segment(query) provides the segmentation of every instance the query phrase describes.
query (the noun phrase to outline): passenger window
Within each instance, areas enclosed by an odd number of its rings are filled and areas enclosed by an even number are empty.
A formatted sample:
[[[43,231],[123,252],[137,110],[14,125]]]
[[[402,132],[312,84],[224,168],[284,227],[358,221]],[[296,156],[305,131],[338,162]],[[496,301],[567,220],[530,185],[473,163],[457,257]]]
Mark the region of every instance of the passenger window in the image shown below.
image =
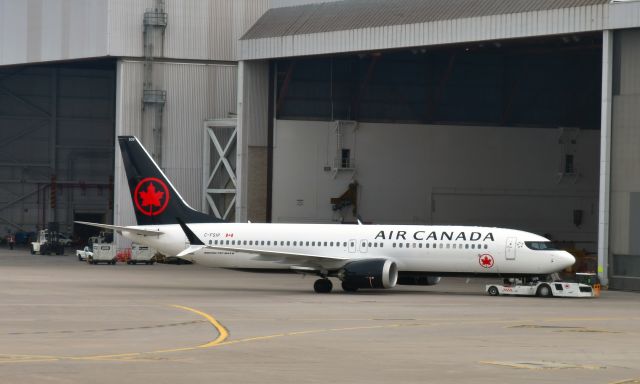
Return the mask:
[[[368,247],[372,247],[372,243],[368,243]]]
[[[378,247],[378,243],[374,243],[374,248],[377,248]]]
[[[288,246],[290,246],[290,241],[287,241],[286,244]]]
[[[296,246],[297,244],[297,243],[295,240],[293,243],[293,246]]]
[[[484,249],[488,249],[488,245],[486,243],[484,246]]]
[[[344,242],[343,245],[343,247],[347,247],[347,242]]]
[[[218,245],[218,240],[215,240],[214,244],[217,245]]]
[[[465,249],[469,249],[469,244],[465,244]]]
[[[456,249],[456,244],[453,244],[452,248],[455,249]]]
[[[271,244],[271,242],[269,241],[267,241],[267,246],[270,246]]]
[[[430,248],[430,247],[429,243],[426,243],[425,246],[425,248]]]
[[[326,242],[324,242],[324,246],[327,247],[328,245],[328,243]]]
[[[393,243],[392,246],[394,248],[396,248],[396,243]]]
[[[209,240],[209,245],[212,245],[212,240]]]
[[[282,246],[284,246],[284,241],[281,241],[280,244]]]
[[[351,242],[351,247],[355,247],[355,243],[353,242]]]
[[[330,242],[330,246],[333,247],[334,243],[335,242]]]
[[[422,248],[422,243],[419,243],[419,248]]]

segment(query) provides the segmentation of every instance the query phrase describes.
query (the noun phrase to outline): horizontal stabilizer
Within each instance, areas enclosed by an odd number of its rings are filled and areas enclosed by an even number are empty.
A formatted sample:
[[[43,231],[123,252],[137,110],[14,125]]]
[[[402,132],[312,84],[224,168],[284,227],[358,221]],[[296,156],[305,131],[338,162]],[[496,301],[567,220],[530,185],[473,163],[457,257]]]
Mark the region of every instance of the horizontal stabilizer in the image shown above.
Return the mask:
[[[143,229],[129,226],[120,226],[104,224],[79,221],[74,221],[75,223],[85,225],[106,229],[110,229],[119,233],[126,232],[144,236],[157,236],[163,234],[163,232]]]
[[[182,257],[192,254],[206,247],[203,245],[192,245],[182,251],[178,254],[176,256],[181,258]]]

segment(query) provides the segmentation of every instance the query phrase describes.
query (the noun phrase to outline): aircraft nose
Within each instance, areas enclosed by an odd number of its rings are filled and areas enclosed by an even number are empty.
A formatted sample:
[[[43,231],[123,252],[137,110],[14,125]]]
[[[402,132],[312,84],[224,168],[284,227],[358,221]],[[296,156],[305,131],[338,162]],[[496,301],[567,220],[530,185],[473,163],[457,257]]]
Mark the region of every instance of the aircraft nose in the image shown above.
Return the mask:
[[[567,268],[573,265],[576,261],[575,257],[571,254],[565,251],[564,251],[559,254],[560,263],[562,264],[563,268]]]

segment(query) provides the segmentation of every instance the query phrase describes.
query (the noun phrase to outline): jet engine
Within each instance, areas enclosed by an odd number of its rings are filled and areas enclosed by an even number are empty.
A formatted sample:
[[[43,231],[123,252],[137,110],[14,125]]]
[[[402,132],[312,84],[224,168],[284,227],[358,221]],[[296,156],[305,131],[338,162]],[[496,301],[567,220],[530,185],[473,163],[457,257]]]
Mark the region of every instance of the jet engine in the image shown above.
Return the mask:
[[[366,260],[354,261],[345,265],[337,275],[341,279],[346,290],[352,289],[353,290],[360,288],[392,288],[396,285],[398,278],[398,269],[396,263],[390,260],[384,259],[370,259]]]

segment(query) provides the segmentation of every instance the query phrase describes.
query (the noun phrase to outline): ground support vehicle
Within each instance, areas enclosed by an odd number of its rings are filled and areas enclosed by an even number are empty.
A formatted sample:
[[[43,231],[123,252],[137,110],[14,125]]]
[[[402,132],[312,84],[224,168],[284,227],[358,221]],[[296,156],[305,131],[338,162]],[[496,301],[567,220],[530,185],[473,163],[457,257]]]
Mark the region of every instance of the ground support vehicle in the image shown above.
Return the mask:
[[[527,282],[517,281],[501,284],[487,284],[485,289],[488,294],[493,296],[504,295],[529,296],[550,297],[594,297],[593,288],[589,285],[578,283],[559,281],[546,282],[544,281],[531,281]]]
[[[78,261],[82,261],[87,260],[89,256],[93,256],[93,252],[92,252],[90,247],[89,246],[85,246],[83,250],[76,250],[76,255],[78,259]]]
[[[134,264],[143,263],[148,265],[152,265],[155,261],[154,257],[156,252],[156,250],[150,247],[142,245],[137,244],[133,243],[131,249],[131,258],[127,262],[127,264]]]
[[[88,256],[87,261],[91,264],[96,264],[103,263],[115,265],[117,260],[116,257],[116,248],[114,244],[106,243],[94,243],[93,248],[92,255]]]
[[[50,255],[48,254],[64,255],[64,248],[63,244],[59,240],[59,235],[57,231],[51,229],[40,230],[37,237],[36,241],[31,243],[31,254]]]

